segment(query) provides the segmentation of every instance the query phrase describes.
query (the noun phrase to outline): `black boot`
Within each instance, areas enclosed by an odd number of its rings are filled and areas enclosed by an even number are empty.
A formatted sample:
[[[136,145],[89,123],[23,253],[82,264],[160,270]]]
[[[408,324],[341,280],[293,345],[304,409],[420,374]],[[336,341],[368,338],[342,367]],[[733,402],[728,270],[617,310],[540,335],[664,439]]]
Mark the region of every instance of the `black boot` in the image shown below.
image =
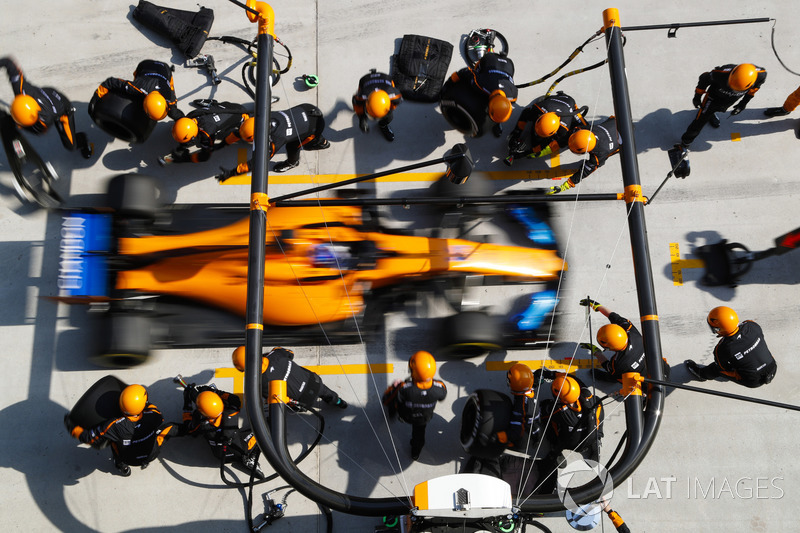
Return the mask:
[[[299,166],[299,160],[295,161],[287,160],[276,164],[273,169],[273,172],[282,173],[287,171],[298,166]]]
[[[388,124],[384,125],[380,125],[380,129],[383,135],[387,141],[391,142],[395,139],[395,135],[394,133]]]
[[[786,111],[783,107],[772,107],[774,108],[769,108],[764,111],[764,115],[771,117],[775,117],[788,115],[790,111]]]

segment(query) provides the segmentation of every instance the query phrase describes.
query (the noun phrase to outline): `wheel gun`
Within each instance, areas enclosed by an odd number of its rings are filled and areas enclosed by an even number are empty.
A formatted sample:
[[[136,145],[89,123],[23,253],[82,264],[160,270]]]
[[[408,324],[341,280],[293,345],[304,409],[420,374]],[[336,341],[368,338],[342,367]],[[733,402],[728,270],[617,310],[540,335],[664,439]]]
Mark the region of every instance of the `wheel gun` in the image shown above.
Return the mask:
[[[204,67],[208,73],[212,80],[213,84],[217,85],[221,83],[221,79],[217,76],[217,72],[213,56],[208,54],[203,54],[191,59],[187,59],[184,67]]]

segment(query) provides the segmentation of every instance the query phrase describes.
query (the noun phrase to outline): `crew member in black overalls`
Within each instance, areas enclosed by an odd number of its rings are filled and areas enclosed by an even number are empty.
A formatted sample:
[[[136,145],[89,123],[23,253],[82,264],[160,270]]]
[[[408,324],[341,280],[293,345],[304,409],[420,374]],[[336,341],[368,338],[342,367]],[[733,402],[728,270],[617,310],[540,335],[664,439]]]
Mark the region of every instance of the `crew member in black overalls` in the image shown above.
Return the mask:
[[[736,312],[729,307],[720,306],[711,310],[707,317],[707,322],[712,331],[721,339],[714,349],[714,362],[708,366],[702,367],[692,360],[684,362],[690,372],[699,382],[724,376],[740,384],[750,388],[756,388],[771,382],[777,371],[777,363],[768,348],[760,326],[753,321],[747,320],[740,324]]]
[[[285,145],[288,159],[278,163],[273,167],[273,171],[280,173],[285,172],[299,165],[301,150],[322,150],[330,147],[329,141],[324,138],[322,134],[325,127],[325,121],[321,110],[312,104],[301,104],[284,111],[275,111],[271,112],[269,137],[270,159]],[[218,180],[222,181],[232,176],[249,172],[251,161],[239,164],[235,169],[224,170],[216,176]]]
[[[140,62],[133,73],[134,79],[131,81],[113,77],[107,78],[96,90],[96,96],[101,99],[108,93],[118,94],[126,97],[136,102],[140,102],[149,118],[156,121],[161,120],[167,116],[175,120],[184,116],[182,111],[177,107],[177,100],[172,73],[173,67],[164,62],[148,59]]]
[[[535,383],[534,374],[528,366],[523,363],[516,363],[507,371],[507,381],[512,397],[512,408],[508,430],[500,437],[501,443],[505,438],[509,452],[503,453],[498,459],[501,476],[518,492],[517,496],[531,494],[537,485],[539,477],[534,466],[532,455],[539,449],[541,434],[541,420],[534,389]]]
[[[556,194],[574,187],[584,178],[588,176],[603,165],[609,158],[620,151],[621,143],[616,124],[615,117],[611,116],[601,123],[592,125],[590,129],[579,129],[570,135],[568,143],[571,151],[578,155],[589,154],[588,159],[582,161],[581,167],[569,178],[560,185],[551,187],[547,194]]]
[[[510,134],[508,144],[508,155],[503,161],[510,166],[515,159],[542,157],[561,150],[567,146],[570,136],[580,127],[589,128],[583,116],[588,110],[588,106],[579,110],[574,99],[560,90],[555,95],[547,96],[541,100],[533,103],[523,110],[517,122],[515,129]],[[532,128],[528,125],[533,123]]]
[[[732,105],[736,104],[730,115],[737,115],[745,109],[747,105],[765,81],[767,76],[765,69],[751,64],[727,64],[700,75],[693,99],[693,104],[699,111],[681,138],[681,147],[685,149],[692,143],[705,125],[709,123],[716,128],[720,126],[720,121],[716,113],[725,111]]]
[[[106,421],[92,428],[85,428],[73,425],[67,415],[64,420],[71,435],[82,443],[98,446],[103,440],[110,442],[115,466],[122,476],[131,476],[130,466],[140,466],[144,469],[157,457],[164,442],[173,432],[173,424],[164,422],[163,417],[156,406],[148,401],[147,390],[141,385],[128,385],[120,394],[119,405],[123,416]]]
[[[391,76],[372,69],[360,79],[356,93],[352,96],[352,104],[359,121],[359,127],[364,134],[369,131],[368,116],[379,121],[378,125],[385,139],[390,142],[394,141],[395,135],[389,124],[393,119],[393,111],[402,101],[402,96],[395,86]]]
[[[514,64],[507,56],[495,53],[486,53],[477,63],[470,67],[463,68],[450,77],[453,82],[467,80],[470,84],[481,96],[485,103],[489,117],[495,124],[492,130],[495,136],[499,137],[502,133],[502,124],[510,119],[512,112],[512,103],[517,101],[518,90],[514,83]]]
[[[269,383],[273,380],[285,380],[287,384],[287,396],[304,409],[311,409],[318,398],[330,405],[344,409],[348,407],[346,401],[340,398],[337,393],[326,386],[319,375],[301,366],[293,361],[295,355],[291,350],[280,347],[276,347],[262,356],[262,394],[265,399],[269,399]],[[232,355],[233,364],[240,372],[244,372],[245,364],[245,346],[240,346],[235,349]]]
[[[158,163],[163,166],[170,163],[201,162],[207,161],[213,152],[242,140],[252,144],[254,132],[254,120],[249,115],[245,107],[238,103],[210,101],[200,109],[193,110],[185,116],[174,122],[172,129],[172,136],[180,144],[169,154],[159,158]],[[194,147],[199,149],[195,151],[190,151]]]
[[[241,407],[241,400],[234,394],[219,390],[211,386],[197,386],[191,384],[184,388],[183,423],[178,435],[203,436],[207,441],[215,458],[228,463],[237,461],[249,470],[255,469],[258,476],[263,477],[256,464],[257,443],[252,431],[238,428],[238,417]]]
[[[425,443],[425,427],[432,418],[436,403],[444,400],[447,392],[445,384],[434,377],[436,369],[436,361],[429,352],[418,351],[409,359],[409,369],[412,375],[405,380],[397,380],[391,386],[387,388],[382,397],[382,402],[387,410],[389,417],[396,415],[403,421],[412,425],[411,448],[411,456],[413,460],[417,460]]]
[[[60,136],[63,146],[69,150],[79,149],[84,158],[91,158],[93,151],[85,133],[75,131],[74,109],[68,98],[62,92],[50,87],[39,88],[27,81],[18,65],[9,57],[2,57],[0,61],[0,68],[5,67],[10,82],[15,96],[11,106],[11,115],[14,121],[21,127],[34,134],[43,134],[50,125],[54,125]]]
[[[550,424],[547,431],[551,445],[551,453],[545,461],[552,471],[557,466],[557,455],[564,450],[573,450],[581,454],[587,460],[598,461],[603,430],[602,424],[604,416],[601,402],[583,382],[576,377],[544,368],[542,375],[545,379],[553,379],[551,389],[554,400],[543,402],[542,411],[550,416]],[[555,481],[549,478],[550,483]],[[554,473],[549,477],[555,477]]]

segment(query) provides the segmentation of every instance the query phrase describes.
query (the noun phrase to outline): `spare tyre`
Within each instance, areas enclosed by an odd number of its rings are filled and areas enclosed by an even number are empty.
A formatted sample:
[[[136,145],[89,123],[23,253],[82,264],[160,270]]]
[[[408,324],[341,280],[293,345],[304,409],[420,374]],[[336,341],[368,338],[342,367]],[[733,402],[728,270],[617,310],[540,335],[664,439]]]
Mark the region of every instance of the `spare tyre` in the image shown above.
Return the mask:
[[[462,412],[460,436],[460,440],[464,450],[472,456],[484,459],[493,459],[499,457],[506,448],[506,444],[499,439],[497,433],[506,431],[510,423],[513,404],[511,399],[506,395],[497,391],[486,389],[479,389],[469,396]]]
[[[140,98],[133,99],[114,93],[108,92],[102,98],[95,93],[89,103],[88,112],[93,121],[104,131],[110,135],[124,141],[137,144],[145,142],[154,129],[156,122],[148,117],[145,112]]]
[[[88,429],[98,425],[107,420],[113,419],[122,415],[119,405],[119,398],[122,390],[128,385],[115,377],[110,375],[100,379],[86,391],[76,403],[67,416],[72,424]],[[94,447],[99,448],[105,447],[109,441],[101,439]]]
[[[487,131],[491,130],[492,124],[487,111],[487,98],[471,86],[467,80],[461,80],[454,82],[451,77],[443,85],[439,104],[442,114],[449,124],[462,133],[471,137],[479,137]]]

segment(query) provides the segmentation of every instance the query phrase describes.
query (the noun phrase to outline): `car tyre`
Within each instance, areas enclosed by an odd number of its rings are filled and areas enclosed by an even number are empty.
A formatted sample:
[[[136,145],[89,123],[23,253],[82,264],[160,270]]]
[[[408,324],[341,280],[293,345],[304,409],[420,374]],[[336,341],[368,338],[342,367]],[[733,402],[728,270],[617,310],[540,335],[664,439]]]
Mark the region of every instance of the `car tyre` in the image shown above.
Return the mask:
[[[149,176],[137,174],[125,174],[114,177],[109,183],[107,195],[108,206],[115,210],[116,216],[148,220],[154,220],[158,206],[158,189],[155,179]]]
[[[479,389],[468,397],[462,413],[460,435],[460,440],[464,450],[472,456],[483,459],[493,459],[499,457],[506,448],[506,444],[500,440],[497,433],[506,431],[510,423],[512,407],[512,401],[508,396],[497,391],[486,389]]]
[[[107,317],[103,335],[106,340],[105,345],[93,361],[100,366],[114,368],[125,368],[141,364],[149,358],[152,333],[152,320],[147,314],[139,312],[111,312]]]
[[[499,319],[482,311],[464,311],[446,318],[442,324],[441,333],[441,346],[436,355],[443,358],[467,358],[481,356],[493,351],[501,349],[503,345],[503,338],[502,329]]]
[[[89,103],[88,112],[93,121],[104,131],[114,137],[130,143],[138,144],[147,141],[157,122],[148,117],[145,112],[140,100],[135,100],[113,93],[108,93],[100,99],[95,92]]]

